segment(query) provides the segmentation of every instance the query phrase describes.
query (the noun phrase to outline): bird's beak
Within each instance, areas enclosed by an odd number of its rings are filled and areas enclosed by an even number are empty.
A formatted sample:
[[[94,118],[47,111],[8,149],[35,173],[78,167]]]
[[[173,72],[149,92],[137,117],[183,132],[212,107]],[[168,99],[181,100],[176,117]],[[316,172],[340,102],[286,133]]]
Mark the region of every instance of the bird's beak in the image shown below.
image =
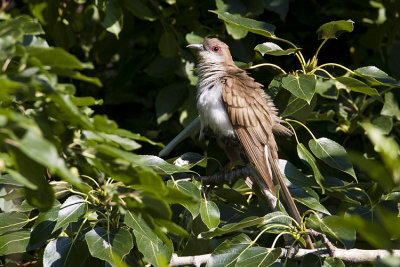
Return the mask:
[[[204,49],[204,48],[203,44],[189,44],[191,45],[187,45],[186,48],[193,49],[201,51],[205,50]]]

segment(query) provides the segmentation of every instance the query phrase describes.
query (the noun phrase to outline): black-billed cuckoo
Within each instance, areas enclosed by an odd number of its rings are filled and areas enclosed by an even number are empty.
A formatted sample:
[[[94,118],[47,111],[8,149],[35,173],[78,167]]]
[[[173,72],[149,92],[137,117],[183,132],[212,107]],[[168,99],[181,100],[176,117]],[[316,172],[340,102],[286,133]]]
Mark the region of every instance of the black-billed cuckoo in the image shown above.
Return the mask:
[[[262,85],[256,82],[243,70],[235,66],[228,45],[215,38],[210,38],[199,44],[191,44],[186,47],[199,51],[200,60],[198,66],[197,103],[201,124],[201,131],[200,136],[209,135],[217,139],[231,160],[240,160],[240,151],[243,151],[250,161],[255,167],[271,193],[275,195],[274,179],[281,187],[284,199],[288,207],[289,214],[300,223],[301,217],[286,185],[278,166],[278,150],[273,131],[291,135],[291,131],[279,123],[283,122],[277,115],[277,111],[273,103],[266,95],[262,89]]]

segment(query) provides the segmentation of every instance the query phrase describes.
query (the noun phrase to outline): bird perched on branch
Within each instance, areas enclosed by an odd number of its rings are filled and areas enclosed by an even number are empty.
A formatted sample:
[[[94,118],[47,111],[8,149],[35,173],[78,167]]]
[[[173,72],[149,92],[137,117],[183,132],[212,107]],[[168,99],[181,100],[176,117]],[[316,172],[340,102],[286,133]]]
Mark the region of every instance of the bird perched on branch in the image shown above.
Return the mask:
[[[252,163],[271,193],[275,195],[275,184],[280,184],[283,198],[288,208],[288,212],[296,221],[301,222],[301,217],[286,185],[278,166],[278,149],[273,132],[291,134],[290,130],[280,124],[282,120],[278,117],[275,106],[262,89],[262,85],[254,81],[246,72],[235,65],[227,45],[216,38],[210,38],[199,44],[189,44],[187,48],[198,50],[200,58],[198,65],[197,103],[201,124],[201,130],[200,137],[206,136],[215,138],[224,150],[231,161],[240,160],[240,154],[244,152],[248,159]]]

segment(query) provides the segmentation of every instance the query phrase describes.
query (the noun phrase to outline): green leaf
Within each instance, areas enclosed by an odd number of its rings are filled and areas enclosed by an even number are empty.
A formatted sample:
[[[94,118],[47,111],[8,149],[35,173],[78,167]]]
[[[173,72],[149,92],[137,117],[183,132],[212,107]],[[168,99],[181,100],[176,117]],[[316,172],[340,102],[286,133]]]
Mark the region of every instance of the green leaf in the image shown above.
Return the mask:
[[[221,244],[212,252],[210,260],[207,263],[206,267],[233,267],[236,263],[241,254],[249,247],[252,241],[247,235],[243,234],[239,234],[230,240],[226,240]]]
[[[316,198],[317,194],[310,188],[305,189],[294,186],[289,186],[289,190],[294,200],[314,210],[330,215],[330,212],[320,203],[319,198]],[[309,193],[314,193],[312,194]]]
[[[323,183],[325,179],[322,175],[320,171],[316,161],[312,154],[309,151],[303,144],[299,143],[297,146],[297,151],[299,158],[312,168],[316,182],[320,185],[323,195],[325,191],[323,184]]]
[[[384,104],[380,114],[383,115],[388,116],[392,116],[396,118],[398,120],[400,120],[400,110],[399,106],[398,101],[396,101],[394,94],[391,92],[386,92],[384,98]]]
[[[26,48],[29,55],[34,57],[38,59],[43,65],[60,68],[65,69],[77,69],[79,70],[87,68],[94,68],[90,63],[83,63],[80,61],[73,55],[65,51],[64,49],[56,47],[34,47],[30,46]]]
[[[157,19],[156,12],[158,11],[154,11],[146,5],[146,4],[139,0],[123,0],[123,6],[135,16],[143,20],[153,21]]]
[[[279,15],[282,21],[285,21],[285,19],[289,9],[289,0],[263,0],[263,6],[264,8],[273,12],[274,12]]]
[[[355,75],[365,78],[370,84],[375,85],[398,86],[399,84],[395,79],[391,77],[386,73],[378,68],[374,66],[365,66],[367,67],[362,67],[357,69],[354,71]]]
[[[301,50],[300,48],[295,49],[293,48],[283,50],[280,46],[274,43],[270,42],[267,42],[260,44],[255,47],[254,50],[259,51],[263,56],[266,54],[270,55],[277,56],[289,55]]]
[[[354,22],[350,20],[344,21],[345,20],[342,20],[338,21],[333,21],[326,23],[319,27],[317,31],[318,37],[318,39],[335,39],[340,35],[345,32],[352,32],[354,28]]]
[[[26,224],[28,223],[28,216],[24,213],[12,212],[14,213],[0,213],[0,235],[6,232],[17,230],[21,228]]]
[[[232,14],[245,15],[246,13],[246,7],[242,1],[238,0],[234,0],[228,1],[230,2],[220,0],[216,0],[215,2],[218,12],[228,12]],[[225,21],[225,26],[228,33],[230,35],[235,39],[241,39],[245,37],[247,35],[248,31],[244,29],[235,26],[226,22]]]
[[[265,215],[264,217],[264,221],[261,227],[261,229],[265,230],[270,233],[273,233],[278,234],[280,233],[284,230],[288,230],[292,225],[292,220],[288,215],[283,213],[283,212],[278,211],[276,212],[271,212]]]
[[[174,234],[174,235],[183,237],[188,238],[190,237],[190,234],[184,229],[180,226],[169,220],[160,219],[156,219],[157,224],[162,228],[165,228],[167,232]]]
[[[235,26],[253,33],[261,35],[267,37],[271,37],[275,36],[274,34],[275,26],[272,25],[267,23],[254,20],[253,19],[245,18],[239,15],[233,15],[227,12],[213,11],[213,10],[209,12],[211,12],[217,14],[219,19],[221,19],[226,22]]]
[[[320,229],[322,232],[327,234],[339,241],[348,249],[353,248],[356,238],[356,232],[354,228],[353,229],[348,227],[342,226],[336,222],[341,218],[338,216],[328,216],[321,219],[317,218],[314,214],[307,218],[307,226],[316,229]]]
[[[187,83],[175,83],[160,90],[156,98],[156,102],[155,103],[156,107],[157,123],[159,124],[169,119],[182,103],[186,94],[187,90]]]
[[[115,258],[119,259],[123,259],[124,256],[128,254],[133,247],[133,239],[131,234],[128,230],[124,228],[120,228],[113,230],[112,229],[109,233],[106,229],[97,227],[93,229],[85,234],[85,238],[90,252],[92,256],[106,261],[112,265],[116,265]]]
[[[208,239],[213,237],[222,235],[249,227],[258,225],[263,223],[264,221],[264,217],[259,217],[251,216],[245,218],[239,222],[237,223],[230,223],[225,225],[220,228],[216,228],[211,230],[207,232],[204,232],[200,234],[200,238]]]
[[[241,254],[237,260],[236,266],[246,267],[263,266],[269,266],[271,265],[278,260],[282,253],[282,249],[280,248],[271,249],[262,247],[250,247],[250,248],[246,250]]]
[[[282,173],[288,180],[296,186],[301,188],[314,186],[313,185],[315,184],[313,180],[309,178],[299,171],[297,167],[292,164],[292,163],[285,160],[280,159],[279,162],[279,167]]]
[[[50,71],[51,72],[60,76],[68,77],[74,79],[83,81],[94,84],[99,87],[101,87],[103,86],[99,78],[95,77],[89,77],[79,72],[74,70],[57,67],[52,67]]]
[[[172,57],[176,56],[178,51],[178,47],[179,47],[176,39],[172,31],[168,30],[165,30],[162,34],[159,41],[158,46],[160,52],[163,57]]]
[[[281,114],[282,117],[291,116],[289,115],[294,115],[299,112],[304,108],[310,107],[309,106],[309,104],[304,100],[295,96],[296,95],[290,94],[286,107],[282,113]]]
[[[193,183],[186,181],[174,181],[170,180],[167,182],[167,186],[174,188],[178,190],[194,197],[194,199],[199,199],[201,198],[201,194],[199,189]],[[191,213],[193,218],[197,217],[197,216],[200,212],[200,201],[195,203],[194,203],[187,201],[179,201],[179,205],[180,204],[184,207]]]
[[[368,85],[356,79],[349,77],[339,77],[335,79],[335,80],[340,83],[335,86],[339,89],[343,88],[356,92],[363,93],[367,95],[373,96],[374,95],[379,95],[378,91],[374,88],[369,87]]]
[[[311,139],[309,142],[309,146],[311,150],[315,156],[323,161],[328,165],[334,168],[347,173],[353,177],[357,182],[357,178],[352,165],[349,159],[345,148],[336,142],[327,138],[321,138],[317,139]]]
[[[67,225],[72,222],[76,222],[87,212],[88,206],[87,208],[87,204],[85,201],[82,197],[75,195],[71,195],[73,196],[68,197],[60,207],[57,219],[57,223],[55,227],[54,228],[53,232]]]
[[[294,75],[292,74],[288,74],[288,75],[282,78],[282,87],[288,90],[289,91],[294,95],[310,103],[311,100],[315,92],[316,88],[316,80],[314,76],[312,75],[298,74]]]
[[[7,255],[15,253],[26,252],[27,247],[29,242],[31,232],[27,229],[23,229],[16,231],[7,233],[0,236],[0,256],[5,255]]]
[[[316,89],[316,93],[317,93],[326,98],[336,100],[338,97],[338,93],[339,93],[336,87],[335,86],[335,80],[331,79],[325,79],[318,77],[317,80]]]
[[[171,249],[165,244],[163,242],[146,223],[145,220],[140,217],[129,211],[125,215],[124,223],[132,229],[134,234],[139,251],[144,255],[144,260],[155,266],[161,266],[162,261],[169,262],[172,255]]]
[[[380,129],[384,134],[388,134],[392,131],[393,127],[393,120],[391,117],[383,115],[384,116],[380,116],[372,120],[371,123]]]
[[[118,38],[123,26],[123,15],[122,10],[118,2],[116,1],[107,1],[106,4],[105,13],[105,17],[101,24],[107,31],[113,34]]]
[[[45,248],[43,256],[43,267],[54,267],[77,266],[94,266],[89,264],[92,263],[93,259],[89,254],[87,246],[84,242],[78,241],[73,241],[71,238],[62,236],[50,241]]]
[[[324,262],[323,267],[345,267],[345,266],[341,259],[339,258],[338,258],[329,257],[325,258]]]
[[[204,199],[201,200],[200,209],[200,215],[202,220],[206,226],[210,229],[212,229],[219,226],[220,220],[220,213],[218,207],[214,202]]]

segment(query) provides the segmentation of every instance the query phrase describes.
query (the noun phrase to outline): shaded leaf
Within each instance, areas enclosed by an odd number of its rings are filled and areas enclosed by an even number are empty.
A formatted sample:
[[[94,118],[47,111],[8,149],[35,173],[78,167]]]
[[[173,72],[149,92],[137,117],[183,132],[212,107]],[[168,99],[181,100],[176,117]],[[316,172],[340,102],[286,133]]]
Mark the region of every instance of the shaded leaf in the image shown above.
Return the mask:
[[[340,170],[347,173],[353,177],[357,182],[357,178],[355,174],[354,169],[348,157],[347,153],[344,147],[332,140],[323,137],[318,139],[311,139],[309,142],[309,146],[314,155],[320,159],[333,168]]]
[[[271,37],[275,35],[274,34],[275,26],[272,25],[267,23],[254,20],[253,19],[245,18],[239,15],[233,15],[227,12],[213,11],[209,11],[216,14],[217,14],[219,19],[221,19],[228,23],[248,31],[257,34],[267,37]]]
[[[205,225],[210,229],[212,229],[218,226],[220,221],[220,212],[217,205],[214,202],[204,199],[201,200],[200,208],[200,212],[201,218]]]
[[[371,96],[375,95],[379,95],[378,91],[374,88],[369,87],[368,85],[356,79],[349,77],[339,77],[335,79],[340,84],[336,86],[338,89],[345,88],[352,91],[366,94]]]
[[[177,189],[180,191],[184,192],[184,193],[192,196],[196,199],[201,199],[201,195],[200,191],[193,183],[186,181],[171,181],[171,180],[167,182],[168,187],[169,186]],[[200,201],[196,203],[194,203],[187,201],[179,201],[179,203],[183,206],[191,213],[193,218],[195,218],[200,212]]]
[[[373,85],[383,85],[392,86],[399,85],[399,84],[395,79],[391,77],[386,73],[378,68],[374,66],[365,66],[367,67],[362,67],[357,69],[354,71],[357,76],[360,76],[364,78],[370,83]]]
[[[333,21],[326,23],[319,27],[317,31],[318,37],[318,39],[335,39],[340,35],[345,32],[352,32],[354,28],[354,22],[350,20],[344,21],[345,20],[341,20],[337,21]]]
[[[31,232],[27,229],[23,229],[16,231],[7,233],[0,236],[0,256],[5,255],[7,255],[15,253],[25,252],[27,248],[29,241]]]
[[[297,146],[297,151],[299,158],[312,168],[316,182],[319,184],[322,190],[322,193],[326,192],[325,191],[323,184],[323,183],[325,179],[322,175],[320,171],[317,163],[315,158],[303,144],[299,143]]]
[[[71,195],[73,196],[68,197],[60,207],[59,210],[57,218],[57,223],[55,227],[54,228],[53,232],[60,228],[67,226],[67,225],[72,222],[76,222],[87,212],[88,206],[87,208],[87,204],[85,201],[82,197],[75,195]]]
[[[281,248],[269,249],[270,248],[258,247],[250,247],[250,248],[244,251],[239,257],[237,261],[237,266],[251,267],[258,266],[269,266],[271,265],[278,260],[281,255],[282,251]]]
[[[236,263],[241,254],[250,246],[251,240],[247,235],[243,234],[239,234],[230,240],[226,240],[214,250],[209,261],[207,263],[206,267],[230,267],[235,266]]]
[[[21,228],[26,224],[28,223],[28,216],[24,213],[14,212],[12,213],[0,213],[0,235],[6,232],[11,231],[17,230]]]
[[[386,92],[384,98],[384,104],[380,114],[383,115],[388,116],[392,116],[399,120],[400,120],[400,110],[399,106],[398,101],[396,101],[394,94],[391,92]]]
[[[324,262],[323,267],[345,267],[345,266],[341,259],[339,258],[338,258],[329,257],[325,258]]]
[[[92,256],[106,261],[112,265],[115,265],[115,256],[117,259],[121,259],[130,252],[133,247],[133,239],[131,233],[127,229],[123,228],[116,229],[109,232],[108,233],[106,229],[97,227],[93,229],[85,234],[85,238],[90,252]]]
[[[292,74],[288,74],[288,75],[282,78],[282,87],[286,89],[292,93],[294,95],[310,103],[311,100],[315,92],[316,82],[316,78],[312,75],[298,74],[294,75]]]
[[[239,222],[235,223],[230,223],[225,225],[220,228],[216,228],[211,230],[207,232],[200,233],[200,237],[205,239],[215,237],[213,236],[218,236],[222,235],[249,227],[258,225],[263,223],[265,219],[263,218],[265,217],[259,217],[249,216],[251,217],[247,217]]]
[[[129,211],[125,215],[124,223],[132,229],[134,234],[139,251],[144,255],[144,260],[150,263],[155,266],[161,266],[160,257],[167,263],[171,259],[172,253],[171,249],[166,245],[163,242],[153,231],[142,218]]]

